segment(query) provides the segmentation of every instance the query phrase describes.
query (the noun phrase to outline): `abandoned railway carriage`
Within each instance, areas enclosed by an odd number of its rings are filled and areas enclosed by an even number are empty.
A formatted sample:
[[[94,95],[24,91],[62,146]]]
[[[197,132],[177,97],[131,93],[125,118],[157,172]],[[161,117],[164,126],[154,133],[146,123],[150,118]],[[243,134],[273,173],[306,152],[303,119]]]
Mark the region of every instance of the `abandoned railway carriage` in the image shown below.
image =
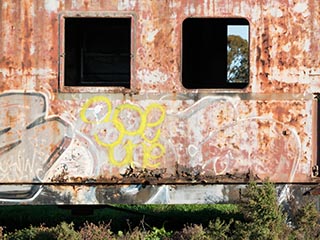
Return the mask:
[[[251,179],[260,180],[268,179],[282,186],[303,186],[318,183],[319,150],[317,140],[320,134],[318,129],[320,80],[320,1],[314,0],[80,0],[0,0],[0,199],[2,204],[22,203],[39,204],[169,203],[205,203],[229,201],[238,197],[238,188]]]

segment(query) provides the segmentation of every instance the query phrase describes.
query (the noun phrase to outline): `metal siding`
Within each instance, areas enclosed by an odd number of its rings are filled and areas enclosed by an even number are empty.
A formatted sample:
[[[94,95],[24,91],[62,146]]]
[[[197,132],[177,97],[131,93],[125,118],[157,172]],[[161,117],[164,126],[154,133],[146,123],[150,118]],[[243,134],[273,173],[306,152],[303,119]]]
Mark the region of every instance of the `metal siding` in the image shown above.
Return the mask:
[[[204,0],[164,1],[138,0],[65,0],[58,1],[0,0],[0,104],[1,108],[0,149],[0,198],[6,202],[34,201],[38,196],[43,202],[102,203],[110,199],[115,202],[146,202],[157,197],[169,196],[164,188],[151,186],[159,184],[178,185],[228,183],[242,183],[252,179],[266,179],[280,183],[309,183],[317,180],[312,177],[312,167],[316,164],[314,154],[317,148],[314,140],[317,124],[313,93],[320,92],[320,51],[319,47],[320,5],[319,0],[299,1]],[[244,17],[250,21],[250,84],[245,90],[188,90],[183,88],[181,82],[181,24],[184,19],[191,16],[208,17]],[[132,16],[132,66],[130,90],[99,87],[59,89],[63,79],[63,16]],[[186,202],[195,201],[193,197],[186,196]],[[143,186],[148,186],[148,193],[144,193]]]

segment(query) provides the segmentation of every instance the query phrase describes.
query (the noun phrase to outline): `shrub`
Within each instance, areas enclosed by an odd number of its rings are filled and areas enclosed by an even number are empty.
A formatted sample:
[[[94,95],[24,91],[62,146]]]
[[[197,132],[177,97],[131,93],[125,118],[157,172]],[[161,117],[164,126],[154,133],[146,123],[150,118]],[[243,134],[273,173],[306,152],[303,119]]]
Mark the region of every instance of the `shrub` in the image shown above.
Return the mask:
[[[262,186],[258,186],[256,182],[251,182],[247,187],[240,206],[241,211],[244,217],[244,221],[241,222],[237,221],[235,225],[235,230],[233,236],[236,239],[253,239],[257,240],[262,239],[264,240],[269,239],[285,239],[285,236],[288,232],[288,228],[286,224],[286,216],[283,212],[281,207],[278,205],[276,192],[274,184],[267,182],[262,184]]]
[[[65,222],[62,222],[62,223],[58,225],[54,228],[54,232],[56,233],[57,240],[81,240],[81,234],[74,229],[74,224],[72,223],[69,224]]]
[[[230,227],[233,221],[234,220],[230,220],[229,223],[227,223],[219,218],[217,218],[214,222],[212,221],[209,222],[208,231],[208,235],[210,238],[211,239],[224,240],[229,239],[231,234],[231,230]]]
[[[312,201],[310,201],[306,203],[302,207],[298,208],[294,215],[292,221],[293,219],[294,228],[292,232],[292,235],[294,239],[309,240],[320,239],[320,226],[319,222],[320,220],[320,216],[315,203]]]
[[[17,230],[12,233],[7,234],[7,236],[5,237],[3,237],[3,239],[22,240],[36,239],[39,240],[43,239],[44,240],[57,239],[53,229],[41,225],[38,227],[30,226],[29,228],[25,228],[20,230]]]

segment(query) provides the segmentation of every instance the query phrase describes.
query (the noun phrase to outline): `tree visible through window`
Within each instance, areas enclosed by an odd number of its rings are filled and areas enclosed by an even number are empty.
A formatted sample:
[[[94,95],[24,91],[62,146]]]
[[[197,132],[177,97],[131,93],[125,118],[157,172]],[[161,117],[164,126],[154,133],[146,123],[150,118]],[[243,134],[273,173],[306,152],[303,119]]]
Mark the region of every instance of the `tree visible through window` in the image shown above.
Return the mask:
[[[249,60],[248,58],[249,54],[248,41],[239,36],[235,35],[229,35],[228,37],[227,58],[227,81],[231,83],[244,83],[248,82],[249,76]]]

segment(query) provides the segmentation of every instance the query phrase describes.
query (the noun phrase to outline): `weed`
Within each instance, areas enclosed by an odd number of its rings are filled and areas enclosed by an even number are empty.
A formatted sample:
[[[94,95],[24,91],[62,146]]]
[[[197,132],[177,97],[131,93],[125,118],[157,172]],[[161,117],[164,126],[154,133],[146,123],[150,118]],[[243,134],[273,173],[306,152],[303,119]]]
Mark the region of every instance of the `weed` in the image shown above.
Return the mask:
[[[202,225],[194,224],[186,224],[181,231],[177,231],[172,235],[172,239],[175,240],[209,240],[209,237],[208,237],[206,232]]]
[[[110,222],[107,224],[103,223],[98,223],[98,225],[97,225],[93,223],[86,222],[82,228],[80,230],[80,234],[83,240],[91,240],[93,239],[98,240],[109,239],[107,240],[115,239],[111,230],[110,224],[112,223]]]
[[[145,236],[145,240],[160,240],[171,239],[168,237],[171,237],[172,233],[172,231],[165,231],[167,230],[163,227],[161,228],[153,227],[151,231]]]

